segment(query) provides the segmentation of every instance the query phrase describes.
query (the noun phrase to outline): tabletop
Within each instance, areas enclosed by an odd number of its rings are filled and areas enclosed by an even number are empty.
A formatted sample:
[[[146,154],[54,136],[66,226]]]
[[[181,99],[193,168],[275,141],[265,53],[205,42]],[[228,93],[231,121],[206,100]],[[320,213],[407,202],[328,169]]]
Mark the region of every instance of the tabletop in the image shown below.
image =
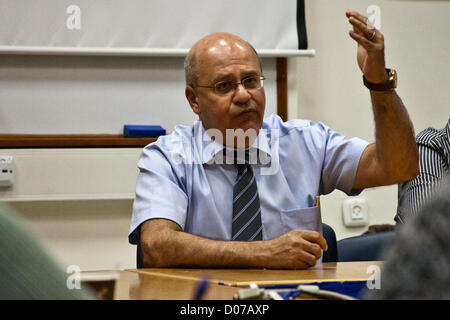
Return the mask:
[[[259,285],[292,284],[332,281],[366,281],[372,277],[374,273],[380,270],[381,262],[371,261],[369,262],[353,262],[319,263],[314,267],[302,270],[256,269],[211,269],[177,268],[154,268],[134,269],[115,271],[110,270],[89,272],[91,274],[103,275],[108,274],[115,275],[115,282],[113,299],[122,300],[186,300],[193,299],[199,281],[206,278],[210,282],[203,299],[226,300],[231,300],[240,288],[248,287],[251,282]]]

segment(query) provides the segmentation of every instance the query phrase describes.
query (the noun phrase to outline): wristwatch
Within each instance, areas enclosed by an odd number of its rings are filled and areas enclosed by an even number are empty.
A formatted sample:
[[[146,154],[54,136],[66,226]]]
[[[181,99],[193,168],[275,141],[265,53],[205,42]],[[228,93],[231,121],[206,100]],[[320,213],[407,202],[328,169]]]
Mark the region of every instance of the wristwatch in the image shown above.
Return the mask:
[[[397,86],[397,72],[393,69],[385,69],[389,79],[382,83],[374,83],[368,82],[364,75],[363,76],[363,82],[366,87],[371,90],[376,91],[386,91],[395,89]]]

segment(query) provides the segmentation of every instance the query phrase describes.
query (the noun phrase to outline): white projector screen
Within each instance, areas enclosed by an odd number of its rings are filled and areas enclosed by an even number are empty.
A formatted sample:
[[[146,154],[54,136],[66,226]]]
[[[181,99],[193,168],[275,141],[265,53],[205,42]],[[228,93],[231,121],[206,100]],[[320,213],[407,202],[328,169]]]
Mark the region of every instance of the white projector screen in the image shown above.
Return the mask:
[[[304,28],[298,27],[298,8],[303,15],[303,1],[293,0],[228,0],[224,1],[202,0],[185,1],[180,0],[0,0],[0,20],[2,24],[0,31],[0,50],[4,53],[24,53],[31,52],[68,53],[127,54],[184,55],[194,42],[211,32],[224,31],[239,35],[253,45],[262,56],[274,56],[301,55],[302,49],[306,49],[304,44],[299,44],[299,31],[302,37],[306,37]]]
[[[184,80],[183,57],[194,42],[210,32],[225,31],[239,35],[254,46],[263,58],[266,96],[266,115],[277,112],[276,71],[275,57],[308,54],[304,21],[304,0],[190,0],[0,0],[0,133],[68,134],[121,133],[124,124],[138,124],[161,125],[170,133],[177,124],[192,124],[196,117],[190,109],[184,94]]]

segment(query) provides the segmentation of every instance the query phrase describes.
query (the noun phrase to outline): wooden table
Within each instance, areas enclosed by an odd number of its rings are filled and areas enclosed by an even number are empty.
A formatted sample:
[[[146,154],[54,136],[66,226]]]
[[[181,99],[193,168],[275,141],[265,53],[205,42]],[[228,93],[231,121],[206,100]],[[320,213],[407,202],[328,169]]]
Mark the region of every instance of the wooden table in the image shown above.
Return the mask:
[[[231,300],[241,287],[246,287],[253,282],[260,285],[283,284],[289,284],[330,281],[366,281],[372,276],[373,270],[368,267],[375,266],[381,267],[381,262],[356,262],[320,263],[315,267],[304,270],[278,270],[256,269],[202,269],[158,268],[136,269],[121,271],[97,271],[92,273],[104,274],[111,273],[118,275],[115,286],[114,299],[125,300],[145,300],[149,299],[174,300],[187,300],[192,299],[199,280],[206,276],[209,280],[209,286],[203,299],[226,300]]]

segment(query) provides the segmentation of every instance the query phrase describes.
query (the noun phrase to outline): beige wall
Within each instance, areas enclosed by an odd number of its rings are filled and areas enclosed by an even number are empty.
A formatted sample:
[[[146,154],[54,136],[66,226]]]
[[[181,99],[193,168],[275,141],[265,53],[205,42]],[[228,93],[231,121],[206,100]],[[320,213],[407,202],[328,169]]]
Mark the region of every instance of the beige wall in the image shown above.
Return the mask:
[[[362,84],[361,73],[356,61],[356,43],[349,37],[348,32],[351,28],[345,16],[345,10],[352,9],[365,13],[368,5],[378,5],[381,10],[381,30],[385,36],[387,67],[395,68],[398,72],[399,78],[398,92],[409,112],[417,133],[429,126],[441,128],[446,124],[450,115],[450,67],[450,41],[448,35],[450,28],[450,1],[396,1],[354,0],[345,1],[327,0],[306,0],[306,15],[308,30],[309,47],[316,50],[316,57],[309,59],[291,59],[290,72],[296,72],[297,78],[294,85],[297,89],[297,97],[290,100],[296,102],[298,107],[291,105],[289,107],[296,110],[298,117],[323,122],[332,128],[350,137],[358,136],[372,142],[374,141],[374,125],[368,91]],[[369,206],[370,224],[385,223],[393,224],[397,201],[397,186],[390,186],[366,190],[359,196],[367,198]],[[335,228],[338,238],[359,234],[368,228],[346,228],[343,224],[341,214],[341,203],[347,196],[341,192],[337,191],[322,198],[322,213],[324,221],[330,224]]]
[[[77,265],[83,270],[102,270],[135,268],[135,247],[128,244],[127,238],[132,207],[132,200],[110,200],[103,200],[29,201],[7,203],[14,209],[27,221],[42,240],[45,246],[65,269],[70,265]]]
[[[31,226],[43,240],[45,244],[65,268],[70,265],[78,265],[82,270],[135,268],[135,247],[128,244],[127,239],[135,190],[136,178],[138,174],[137,162],[142,148],[102,148],[94,149],[73,148],[71,149],[3,149],[1,153],[13,156],[16,164],[16,177],[14,185],[9,188],[0,188],[0,199],[18,212]]]

